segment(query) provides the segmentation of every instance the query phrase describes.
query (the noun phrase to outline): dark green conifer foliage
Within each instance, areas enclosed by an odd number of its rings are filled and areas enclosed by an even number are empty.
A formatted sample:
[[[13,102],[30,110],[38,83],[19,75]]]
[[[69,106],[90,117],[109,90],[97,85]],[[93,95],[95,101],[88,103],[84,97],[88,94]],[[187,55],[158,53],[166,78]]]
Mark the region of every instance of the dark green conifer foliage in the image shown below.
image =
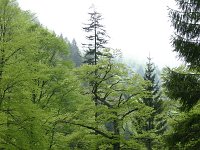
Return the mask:
[[[178,52],[180,58],[186,61],[186,67],[180,67],[176,69],[167,69],[164,78],[164,84],[167,90],[167,94],[173,99],[180,100],[181,104],[181,110],[183,111],[176,120],[173,125],[173,129],[167,138],[167,141],[171,149],[191,149],[195,150],[199,149],[200,145],[199,137],[200,129],[199,130],[200,122],[199,118],[200,110],[199,112],[200,89],[200,39],[199,41],[200,33],[200,0],[175,0],[179,9],[175,10],[170,9],[169,13],[175,32],[173,36],[172,43],[174,47],[174,51]]]
[[[175,30],[175,33],[172,40],[172,43],[174,47],[174,51],[178,52],[179,56],[185,60],[190,66],[190,68],[195,68],[199,70],[200,62],[200,48],[199,44],[200,42],[199,38],[200,30],[200,22],[199,24],[200,18],[200,1],[198,0],[175,0],[179,9],[180,10],[170,10],[169,14],[171,18],[172,24]]]
[[[172,71],[170,71],[170,81],[166,82],[166,86],[170,88],[167,89],[172,89],[174,90],[170,90],[170,95],[175,98],[180,98],[183,105],[183,109],[187,110],[191,108],[199,101],[200,95],[200,86],[198,81],[199,77],[200,65],[200,43],[199,39],[200,31],[200,4],[199,0],[176,0],[179,10],[170,10],[170,15],[172,22],[172,24],[175,30],[175,34],[173,37],[172,43],[174,47],[174,51],[178,52],[178,53],[181,59],[182,57],[188,65],[188,70],[189,68],[191,73],[180,73]],[[178,83],[181,82],[181,84]]]
[[[91,7],[92,11],[92,12],[89,13],[90,17],[89,22],[87,25],[86,23],[84,28],[83,26],[83,30],[90,34],[85,38],[89,41],[88,42],[87,44],[81,44],[87,49],[85,54],[85,58],[84,62],[88,64],[96,65],[99,59],[99,56],[103,56],[102,49],[103,48],[105,48],[105,46],[108,42],[108,40],[109,36],[107,35],[106,30],[105,30],[103,25],[101,24],[102,16],[100,13],[98,13],[94,7],[94,6]]]
[[[200,1],[198,0],[176,0],[179,10],[171,10],[171,8],[169,13],[172,21],[172,24],[175,30],[175,33],[172,40],[172,43],[174,47],[174,51],[178,52],[180,58],[183,58],[188,65],[188,70],[189,68],[191,73],[184,72],[186,73],[181,73],[175,72],[170,70],[170,77],[168,81],[167,79],[166,86],[170,89],[169,95],[176,99],[180,98],[184,110],[188,110],[194,106],[199,100],[200,96],[200,84],[198,80],[200,75],[199,73],[200,69],[200,42],[199,38],[200,34]]]
[[[156,68],[154,64],[154,63],[151,62],[151,58],[149,56],[148,59],[148,63],[147,61],[144,77],[144,79],[151,82],[151,86],[150,84],[147,89],[151,94],[152,96],[149,98],[145,98],[143,101],[147,106],[152,107],[155,109],[157,114],[161,112],[162,112],[163,108],[162,107],[162,102],[163,104],[161,97],[161,93],[159,83],[159,81],[156,81]]]
[[[150,85],[145,89],[149,92],[150,96],[148,98],[144,98],[143,101],[145,104],[146,105],[153,108],[154,110],[154,111],[151,116],[151,117],[148,118],[146,123],[144,127],[144,130],[155,133],[155,136],[156,136],[163,133],[165,131],[166,127],[165,128],[166,122],[162,117],[158,117],[163,111],[163,101],[161,98],[161,92],[159,84],[159,81],[156,81],[156,68],[154,64],[151,60],[151,58],[149,55],[148,59],[148,63],[147,61],[144,77],[144,79],[150,82]],[[152,150],[155,144],[154,139],[155,137],[147,137],[149,138],[145,139],[146,146],[148,150]]]

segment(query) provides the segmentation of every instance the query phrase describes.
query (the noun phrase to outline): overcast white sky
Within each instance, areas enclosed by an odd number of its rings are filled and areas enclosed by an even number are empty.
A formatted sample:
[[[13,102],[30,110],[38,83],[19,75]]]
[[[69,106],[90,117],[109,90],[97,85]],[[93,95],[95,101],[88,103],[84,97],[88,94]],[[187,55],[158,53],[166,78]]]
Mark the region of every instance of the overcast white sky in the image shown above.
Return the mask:
[[[51,30],[53,30],[58,34],[62,34],[70,40],[75,38],[81,50],[81,43],[84,43],[85,39],[85,35],[82,29],[83,23],[87,23],[89,16],[87,13],[89,12],[89,8],[93,3],[97,9],[97,11],[101,13],[103,18],[102,23],[105,27],[109,36],[111,37],[109,44],[110,47],[120,49],[126,59],[134,60],[135,59],[142,62],[146,62],[146,58],[150,53],[155,64],[160,67],[167,66],[173,67],[179,64],[176,57],[174,57],[178,54],[172,52],[172,48],[170,42],[170,37],[173,31],[170,27],[170,22],[168,16],[167,6],[174,7],[174,0],[18,0],[20,7],[24,10],[29,10],[34,13],[35,13],[41,23],[45,26]]]

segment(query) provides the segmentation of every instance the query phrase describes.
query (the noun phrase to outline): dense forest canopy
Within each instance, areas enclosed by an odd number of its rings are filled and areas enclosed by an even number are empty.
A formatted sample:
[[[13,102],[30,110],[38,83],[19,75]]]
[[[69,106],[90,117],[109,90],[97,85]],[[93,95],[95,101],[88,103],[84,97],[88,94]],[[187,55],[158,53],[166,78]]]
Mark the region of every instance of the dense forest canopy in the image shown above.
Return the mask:
[[[33,14],[28,11],[22,11],[15,0],[0,0],[0,149],[5,150],[37,150],[56,149],[105,150],[141,150],[145,149],[150,150],[159,149],[157,150],[173,149],[198,150],[200,146],[199,136],[200,130],[200,118],[199,101],[200,97],[199,48],[199,28],[200,4],[199,0],[175,0],[178,6],[177,10],[169,9],[169,15],[173,26],[175,30],[172,41],[174,47],[174,51],[178,52],[179,56],[185,60],[186,65],[175,68],[166,68],[162,71],[158,70],[151,57],[147,57],[145,66],[128,66],[121,61],[121,52],[117,49],[110,48],[106,45],[109,41],[109,37],[106,32],[105,28],[102,24],[102,15],[96,9],[92,9],[89,14],[90,18],[89,22],[82,27],[88,34],[86,38],[87,43],[83,43],[85,52],[81,53],[75,38],[71,41],[62,35],[58,35],[54,32],[49,30],[40,23]]]

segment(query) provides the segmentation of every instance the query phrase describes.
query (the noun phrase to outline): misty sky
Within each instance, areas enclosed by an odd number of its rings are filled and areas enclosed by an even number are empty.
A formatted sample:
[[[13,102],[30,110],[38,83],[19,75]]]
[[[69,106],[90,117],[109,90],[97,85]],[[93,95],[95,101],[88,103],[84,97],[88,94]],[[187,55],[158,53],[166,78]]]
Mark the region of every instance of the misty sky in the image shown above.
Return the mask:
[[[147,57],[150,53],[153,58],[154,63],[159,67],[168,66],[173,67],[178,66],[178,62],[176,56],[177,54],[172,52],[173,48],[171,47],[170,40],[173,30],[170,26],[170,20],[168,16],[167,6],[174,7],[174,0],[18,0],[20,7],[24,10],[29,10],[34,13],[35,13],[41,23],[49,29],[54,31],[58,34],[62,34],[70,40],[75,38],[81,50],[81,43],[84,43],[85,39],[85,34],[82,28],[89,18],[88,11],[89,13],[89,8],[93,3],[97,9],[97,11],[101,13],[103,18],[102,23],[105,27],[108,34],[111,38],[109,42],[109,46],[113,48],[121,49],[124,57],[128,60],[136,60],[142,63],[145,63]]]

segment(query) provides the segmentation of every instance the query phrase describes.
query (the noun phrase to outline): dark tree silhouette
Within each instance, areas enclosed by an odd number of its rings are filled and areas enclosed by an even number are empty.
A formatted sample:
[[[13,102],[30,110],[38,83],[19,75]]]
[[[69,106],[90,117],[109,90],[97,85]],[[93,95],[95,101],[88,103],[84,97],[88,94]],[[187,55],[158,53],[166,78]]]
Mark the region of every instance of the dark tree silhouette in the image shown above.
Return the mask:
[[[195,70],[192,74],[188,73],[181,73],[170,70],[170,76],[169,80],[166,80],[166,84],[165,84],[168,88],[171,96],[174,98],[180,98],[181,102],[183,105],[183,109],[187,110],[191,108],[199,101],[200,97],[200,84],[198,80],[199,80],[200,74],[196,72],[200,72],[200,39],[199,41],[200,35],[200,1],[198,0],[176,0],[178,6],[180,10],[171,10],[171,8],[169,13],[172,21],[172,24],[175,30],[175,33],[173,37],[172,43],[174,47],[174,51],[178,52],[178,53],[181,59],[182,57],[188,65],[188,69],[191,69]]]
[[[173,36],[172,43],[174,47],[174,51],[178,53],[180,58],[181,58],[185,61],[187,65],[183,68],[173,69],[174,70],[168,69],[166,70],[166,74],[164,77],[164,81],[168,96],[174,99],[180,100],[182,105],[181,110],[185,111],[184,116],[177,121],[174,125],[174,129],[170,135],[167,140],[169,145],[171,149],[191,149],[195,150],[199,149],[200,145],[199,138],[200,134],[200,113],[199,109],[200,91],[200,39],[200,0],[175,0],[178,7],[178,9],[176,10],[169,9],[169,13],[175,32]]]
[[[83,30],[89,34],[86,38],[88,41],[88,43],[86,44],[81,44],[87,49],[85,55],[84,59],[85,58],[84,62],[89,64],[96,65],[98,61],[99,57],[99,56],[103,56],[102,49],[103,48],[105,48],[105,46],[108,42],[108,40],[109,36],[106,34],[106,30],[105,30],[103,25],[100,23],[102,19],[102,15],[96,11],[95,7],[93,6],[91,7],[92,11],[92,12],[89,13],[90,16],[89,23],[85,24],[85,27],[83,27]]]

